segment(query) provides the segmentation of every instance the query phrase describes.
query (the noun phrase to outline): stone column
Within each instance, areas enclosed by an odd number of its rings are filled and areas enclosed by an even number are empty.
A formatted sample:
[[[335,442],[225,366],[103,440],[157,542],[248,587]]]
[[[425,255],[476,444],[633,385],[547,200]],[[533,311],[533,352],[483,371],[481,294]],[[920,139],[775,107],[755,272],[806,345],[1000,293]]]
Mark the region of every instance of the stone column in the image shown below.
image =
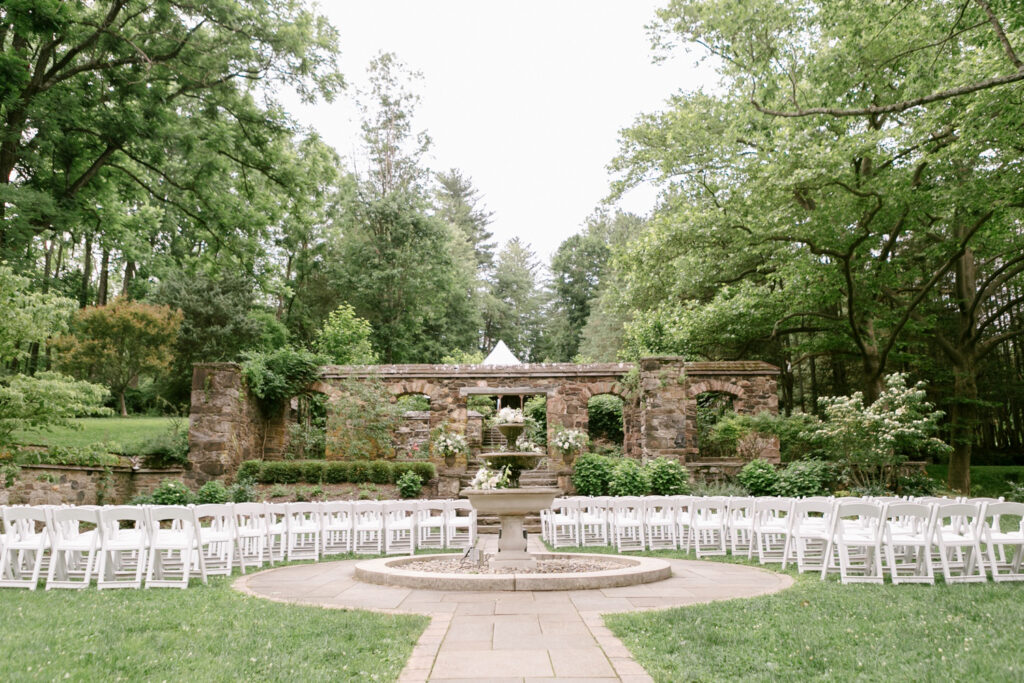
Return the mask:
[[[262,421],[257,407],[250,398],[242,380],[240,366],[233,363],[196,364],[193,374],[189,432],[189,467],[183,478],[189,486],[195,488],[210,480],[232,474],[243,460],[259,457],[262,434]]]

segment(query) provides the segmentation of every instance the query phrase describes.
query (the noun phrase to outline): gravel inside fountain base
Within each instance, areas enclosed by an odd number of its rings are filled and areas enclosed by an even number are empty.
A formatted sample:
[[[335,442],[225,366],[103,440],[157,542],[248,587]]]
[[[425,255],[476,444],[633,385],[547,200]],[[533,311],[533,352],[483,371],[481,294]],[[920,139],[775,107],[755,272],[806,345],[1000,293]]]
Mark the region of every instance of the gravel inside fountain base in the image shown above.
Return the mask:
[[[516,574],[565,574],[614,570],[622,567],[622,563],[600,559],[584,558],[557,558],[553,559],[539,559],[535,568],[525,568],[516,570]],[[480,563],[458,558],[436,559],[410,562],[402,565],[403,570],[451,574],[506,574],[508,570],[492,569],[486,562]]]

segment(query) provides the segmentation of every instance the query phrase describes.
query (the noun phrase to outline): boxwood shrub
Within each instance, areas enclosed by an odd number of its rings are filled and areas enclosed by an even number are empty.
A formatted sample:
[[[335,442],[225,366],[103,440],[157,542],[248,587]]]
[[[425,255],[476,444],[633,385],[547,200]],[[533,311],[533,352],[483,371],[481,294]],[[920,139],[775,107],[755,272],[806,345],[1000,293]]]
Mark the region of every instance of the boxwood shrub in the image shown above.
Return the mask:
[[[409,472],[415,473],[423,483],[437,476],[433,463],[423,461],[397,462],[380,460],[372,461],[361,460],[353,461],[298,460],[288,461],[252,461],[244,462],[236,475],[236,481],[255,481],[262,484],[329,484],[352,483],[396,484],[403,475]]]
[[[323,478],[324,483],[333,484],[339,484],[349,481],[349,463],[344,461],[330,461],[325,464]]]
[[[378,460],[368,462],[369,474],[369,481],[375,484],[387,484],[392,482],[392,468],[390,462]]]

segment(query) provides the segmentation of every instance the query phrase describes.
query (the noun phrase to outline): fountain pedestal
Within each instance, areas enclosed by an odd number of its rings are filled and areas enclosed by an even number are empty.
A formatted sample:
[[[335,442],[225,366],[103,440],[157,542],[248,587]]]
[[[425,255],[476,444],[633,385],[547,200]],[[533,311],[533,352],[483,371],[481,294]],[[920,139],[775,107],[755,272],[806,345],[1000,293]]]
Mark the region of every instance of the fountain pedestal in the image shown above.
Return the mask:
[[[479,514],[493,514],[499,517],[501,524],[501,533],[498,543],[498,551],[490,560],[490,567],[510,571],[535,568],[537,564],[536,560],[531,554],[526,552],[526,538],[523,532],[525,516],[549,507],[554,499],[563,493],[558,487],[527,487],[517,488],[485,490],[475,489],[465,489],[460,493],[468,499]]]

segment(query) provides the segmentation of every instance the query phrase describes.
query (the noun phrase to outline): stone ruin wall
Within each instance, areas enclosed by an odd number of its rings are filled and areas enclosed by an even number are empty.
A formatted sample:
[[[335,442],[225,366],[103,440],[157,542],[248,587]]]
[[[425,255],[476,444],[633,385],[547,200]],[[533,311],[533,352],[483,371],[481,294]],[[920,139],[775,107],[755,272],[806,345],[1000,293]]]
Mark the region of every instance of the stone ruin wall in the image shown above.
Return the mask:
[[[778,412],[777,368],[763,362],[725,362],[687,363],[677,357],[651,357],[634,364],[528,364],[516,366],[438,365],[326,366],[312,389],[336,400],[346,379],[374,376],[394,395],[418,394],[430,397],[430,411],[408,415],[397,436],[400,454],[416,443],[423,443],[429,430],[442,424],[465,425],[469,443],[479,447],[482,424],[465,406],[469,393],[547,394],[549,441],[556,425],[586,431],[588,424],[587,402],[594,395],[615,394],[624,399],[624,453],[631,458],[670,457],[711,478],[731,473],[743,463],[701,461],[696,441],[696,396],[706,391],[720,391],[734,395],[734,409],[739,413]],[[209,480],[232,476],[241,462],[252,458],[279,459],[286,448],[288,407],[279,415],[265,421],[242,381],[239,365],[231,363],[197,364],[194,370],[189,434],[191,467],[185,474],[185,481],[194,488]],[[456,480],[469,464],[460,457],[452,468],[435,458],[440,477]],[[771,442],[760,457],[779,462],[777,442]],[[560,457],[550,457],[548,466],[564,475]],[[635,368],[634,381],[622,381]]]

